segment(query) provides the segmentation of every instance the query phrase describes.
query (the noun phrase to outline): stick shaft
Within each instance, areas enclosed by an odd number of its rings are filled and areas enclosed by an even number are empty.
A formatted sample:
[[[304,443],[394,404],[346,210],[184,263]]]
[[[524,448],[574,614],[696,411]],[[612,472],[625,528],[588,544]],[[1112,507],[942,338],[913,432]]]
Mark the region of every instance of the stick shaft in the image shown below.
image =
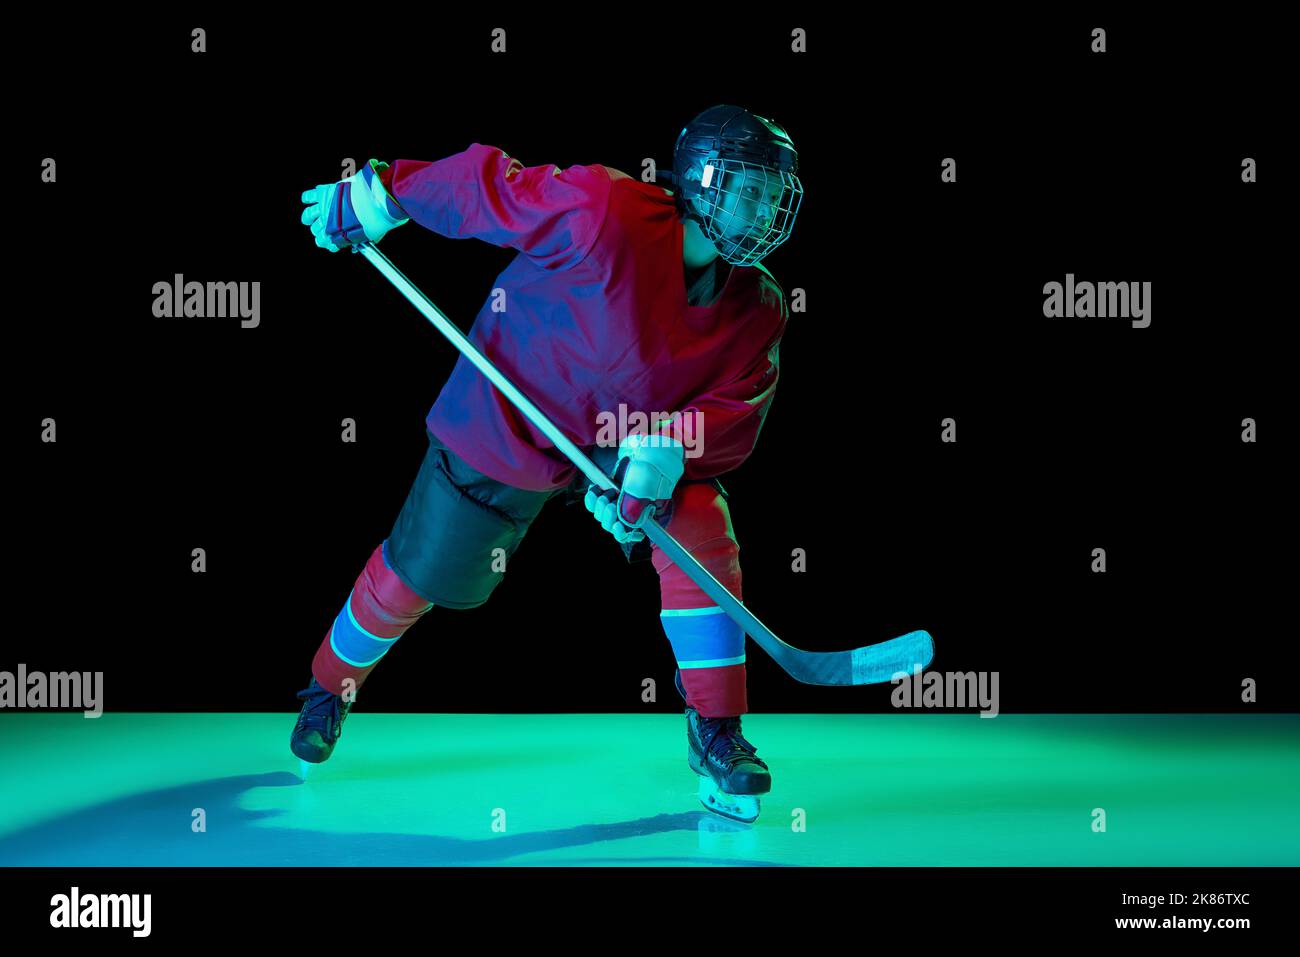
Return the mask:
[[[465,335],[381,252],[371,244],[359,244],[353,247],[363,255],[431,322],[529,419],[593,484],[604,490],[618,487],[589,458],[550,421],[548,417],[481,353]],[[748,634],[762,644],[764,636],[771,642],[780,642],[737,598],[650,516],[641,526],[646,535]]]

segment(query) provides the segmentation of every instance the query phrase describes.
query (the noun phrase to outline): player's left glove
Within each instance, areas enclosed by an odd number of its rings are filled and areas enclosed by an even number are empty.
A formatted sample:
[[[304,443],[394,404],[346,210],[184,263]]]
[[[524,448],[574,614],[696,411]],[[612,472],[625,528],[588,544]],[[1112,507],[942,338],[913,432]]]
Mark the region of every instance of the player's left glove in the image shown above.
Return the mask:
[[[675,438],[665,435],[632,434],[626,437],[621,443],[614,473],[611,477],[620,488],[598,491],[594,485],[589,486],[583,503],[601,525],[621,543],[642,541],[646,534],[639,529],[646,519],[663,510],[671,500],[675,486],[684,473],[684,445]]]
[[[377,242],[390,230],[407,222],[408,218],[385,188],[379,175],[388,166],[372,158],[359,172],[336,183],[319,185],[302,193],[301,200],[307,205],[301,216],[302,223],[310,226],[317,245],[333,251],[364,242]]]

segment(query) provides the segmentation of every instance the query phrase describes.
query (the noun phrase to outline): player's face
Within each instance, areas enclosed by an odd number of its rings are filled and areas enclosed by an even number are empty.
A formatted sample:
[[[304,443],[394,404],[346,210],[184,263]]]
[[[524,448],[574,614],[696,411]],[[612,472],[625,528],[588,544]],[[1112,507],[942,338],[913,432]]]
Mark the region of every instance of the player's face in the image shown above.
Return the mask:
[[[717,197],[714,226],[725,239],[738,243],[748,238],[752,241],[762,239],[777,216],[783,193],[783,184],[780,176],[760,167],[747,166],[723,174]]]

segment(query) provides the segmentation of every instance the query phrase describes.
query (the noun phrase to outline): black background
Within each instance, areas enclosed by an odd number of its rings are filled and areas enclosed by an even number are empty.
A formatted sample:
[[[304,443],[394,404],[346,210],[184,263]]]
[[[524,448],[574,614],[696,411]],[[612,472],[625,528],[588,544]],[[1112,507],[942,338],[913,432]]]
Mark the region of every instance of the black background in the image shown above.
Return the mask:
[[[359,256],[321,251],[299,219],[301,190],[338,179],[343,159],[439,159],[481,141],[530,165],[604,163],[639,177],[645,156],[667,166],[677,130],[708,105],[737,102],[786,126],[798,148],[806,195],[792,239],[764,262],[787,293],[807,292],[783,339],[778,393],[753,457],[724,480],[741,549],[746,602],[784,641],[814,650],[849,648],[922,627],[935,635],[939,671],[998,671],[1003,712],[1293,711],[1294,631],[1282,589],[1293,580],[1281,466],[1292,428],[1281,407],[1294,309],[1282,294],[1294,260],[1282,252],[1280,31],[1263,21],[1130,23],[1111,16],[838,21],[828,16],[676,17],[559,8],[543,18],[494,10],[478,21],[376,7],[388,48],[366,47],[357,7],[288,24],[181,15],[118,18],[74,33],[52,20],[15,35],[44,65],[14,96],[17,274],[10,277],[8,445],[13,573],[0,669],[104,671],[106,710],[296,711],[314,653],[373,548],[388,534],[426,448],[423,422],[457,352]],[[587,513],[551,503],[536,522],[489,604],[467,613],[437,608],[409,632],[368,679],[361,707],[380,712],[678,711],[653,568],[629,564]],[[464,329],[515,251],[437,236],[413,223],[384,239],[382,250]],[[1070,272],[1079,280],[1152,282],[1152,323],[1044,319],[1042,286]],[[798,685],[748,642],[751,711],[889,711],[890,685],[838,690]],[[179,272],[189,281],[261,281],[261,322],[154,318],[152,285]],[[809,54],[788,52],[793,26],[808,29]],[[1090,54],[1090,29],[1108,28],[1108,53]],[[1244,156],[1258,160],[1260,183],[1240,182]],[[957,158],[958,183],[940,183],[939,162]],[[1259,704],[1241,704],[1240,682],[1258,680]],[[339,442],[342,418],[357,419],[359,442]],[[507,28],[508,53],[489,52],[494,26]],[[206,28],[208,53],[189,52],[193,26]],[[44,417],[58,420],[58,443],[39,442]],[[58,183],[39,182],[39,163],[56,158]],[[946,416],[957,419],[958,444],[938,441]],[[640,702],[643,678],[659,681],[659,702]],[[1258,421],[1259,442],[1240,442],[1242,418]],[[207,573],[190,572],[192,548],[207,549]],[[792,548],[807,549],[808,572],[791,573]],[[1094,547],[1106,548],[1108,572],[1090,572]]]

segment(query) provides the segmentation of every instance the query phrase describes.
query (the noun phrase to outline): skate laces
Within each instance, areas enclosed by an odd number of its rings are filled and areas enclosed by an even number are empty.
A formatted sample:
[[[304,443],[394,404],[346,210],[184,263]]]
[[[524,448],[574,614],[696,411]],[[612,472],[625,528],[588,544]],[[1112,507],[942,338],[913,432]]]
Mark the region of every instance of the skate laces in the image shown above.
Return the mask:
[[[756,748],[742,736],[740,728],[740,716],[721,718],[705,718],[701,716],[700,721],[705,727],[708,735],[703,743],[705,752],[712,754],[721,762],[730,766],[743,761],[755,763],[766,768],[766,763],[757,757]]]
[[[296,694],[299,699],[305,699],[307,703],[300,714],[296,731],[311,729],[322,731],[326,736],[337,739],[341,732],[342,722],[351,706],[351,702],[344,702],[341,697],[330,692],[314,681],[312,685]]]

